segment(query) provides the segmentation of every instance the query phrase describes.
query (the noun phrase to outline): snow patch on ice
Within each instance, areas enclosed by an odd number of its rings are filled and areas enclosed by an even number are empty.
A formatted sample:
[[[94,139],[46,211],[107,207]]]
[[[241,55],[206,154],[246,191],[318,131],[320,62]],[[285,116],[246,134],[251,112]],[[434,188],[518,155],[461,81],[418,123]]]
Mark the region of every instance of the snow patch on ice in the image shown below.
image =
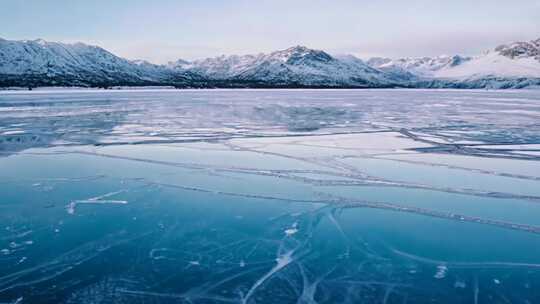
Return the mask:
[[[446,277],[446,274],[448,270],[448,267],[444,265],[439,265],[438,267],[437,265],[437,270],[434,276],[434,278],[438,279],[442,279]]]

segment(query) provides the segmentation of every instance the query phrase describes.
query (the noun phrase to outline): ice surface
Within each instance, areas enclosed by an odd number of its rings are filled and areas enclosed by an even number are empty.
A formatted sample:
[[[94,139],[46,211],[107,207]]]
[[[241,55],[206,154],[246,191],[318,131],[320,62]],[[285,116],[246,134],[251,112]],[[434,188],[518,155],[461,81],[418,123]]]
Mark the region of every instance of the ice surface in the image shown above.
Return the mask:
[[[212,91],[125,91],[0,93],[0,303],[427,303],[535,303],[540,301],[540,180],[538,163],[540,92],[528,91],[481,91],[218,90]]]
[[[434,148],[448,150],[463,142],[478,141],[489,144],[533,144],[538,142],[538,103],[539,93],[535,91],[462,91],[382,90],[340,91],[279,90],[273,91],[257,90],[157,91],[68,91],[4,92],[0,93],[0,150],[7,152],[38,146],[64,146],[80,144],[174,143],[256,137],[274,137],[304,134],[329,134],[374,131],[407,131],[404,135],[417,139],[437,137],[442,144]],[[483,153],[492,152],[489,148],[475,149],[471,148],[462,153]],[[507,150],[494,152],[508,154]],[[300,125],[309,124],[309,128]]]

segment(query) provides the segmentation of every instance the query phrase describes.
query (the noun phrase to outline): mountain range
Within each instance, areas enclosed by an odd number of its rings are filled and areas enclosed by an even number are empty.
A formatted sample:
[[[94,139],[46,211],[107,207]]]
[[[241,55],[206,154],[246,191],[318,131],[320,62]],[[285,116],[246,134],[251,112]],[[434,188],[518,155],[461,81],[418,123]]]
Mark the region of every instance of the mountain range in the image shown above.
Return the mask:
[[[540,87],[540,39],[527,42],[517,42],[500,46],[476,56],[447,56],[393,59],[380,57],[363,60],[351,55],[333,56],[324,51],[298,46],[265,54],[223,56],[192,61],[180,60],[163,65],[159,65],[139,60],[128,60],[117,56],[102,48],[81,43],[70,44],[46,41],[41,39],[16,41],[0,39],[0,87],[74,86],[95,87],[128,86],[155,86],[166,85],[181,88],[374,88],[402,87],[407,88],[517,88]]]

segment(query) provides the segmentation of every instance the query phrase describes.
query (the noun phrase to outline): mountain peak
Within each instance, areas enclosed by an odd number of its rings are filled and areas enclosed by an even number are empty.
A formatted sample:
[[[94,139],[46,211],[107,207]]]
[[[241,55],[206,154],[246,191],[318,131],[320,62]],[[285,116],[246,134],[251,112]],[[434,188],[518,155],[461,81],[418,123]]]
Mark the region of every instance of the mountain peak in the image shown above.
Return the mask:
[[[145,61],[137,60],[130,61],[117,56],[98,46],[76,43],[49,42],[42,39],[14,41],[0,39],[0,86],[71,85],[123,85],[176,84],[180,86],[223,87],[379,87],[399,86],[470,87],[493,87],[516,88],[540,84],[540,39],[524,42],[517,42],[499,46],[495,50],[476,57],[446,56],[392,59],[386,58],[374,58],[365,62],[353,56],[332,56],[325,52],[299,45],[265,54],[221,56],[188,62],[181,60],[164,65],[155,65]]]
[[[505,45],[501,45],[495,48],[495,52],[503,56],[507,57],[511,59],[526,58],[534,58],[540,61],[540,37],[539,39],[526,42],[516,42],[509,44]]]
[[[40,45],[46,45],[48,42],[46,40],[39,38],[38,39],[34,39],[36,40],[32,41]]]
[[[270,54],[270,56],[278,59],[285,63],[294,65],[304,63],[308,61],[330,62],[335,59],[327,53],[321,50],[317,50],[308,48],[304,46],[298,45],[281,51],[277,51]]]
[[[308,52],[312,49],[310,49],[305,46],[301,45],[295,45],[297,46],[293,46],[286,49],[285,51],[290,52],[299,53]]]

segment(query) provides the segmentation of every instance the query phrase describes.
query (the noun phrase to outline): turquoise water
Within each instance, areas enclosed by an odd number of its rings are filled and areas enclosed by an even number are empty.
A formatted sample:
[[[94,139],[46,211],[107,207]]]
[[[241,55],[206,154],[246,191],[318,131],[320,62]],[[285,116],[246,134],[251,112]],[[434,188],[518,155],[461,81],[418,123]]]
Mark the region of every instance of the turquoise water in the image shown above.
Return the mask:
[[[33,128],[14,125],[6,116],[22,115],[12,104],[1,113],[3,127],[23,129],[19,135],[4,132],[0,168],[0,303],[429,303],[540,303],[540,180],[531,169],[538,164],[532,153],[528,159],[510,154],[501,155],[501,167],[492,166],[497,157],[454,153],[449,157],[424,154],[413,148],[436,145],[408,138],[397,129],[362,130],[362,124],[351,121],[356,132],[349,134],[333,129],[300,134],[260,127],[222,137],[224,130],[212,127],[210,140],[194,135],[194,125],[188,126],[196,140],[183,140],[174,135],[186,128],[162,126],[163,121],[154,117],[152,140],[129,145],[130,133],[123,133],[116,144],[103,144],[112,140],[105,128],[85,129],[84,143],[74,140],[74,132],[64,137]],[[364,92],[344,91],[331,93],[340,98],[366,97]],[[56,137],[45,144],[23,142],[28,136]],[[102,96],[113,105],[116,98],[137,98],[119,93],[118,97]],[[119,122],[112,129],[125,130],[127,122]],[[152,93],[139,93],[142,100],[152,99]],[[264,93],[230,91],[236,95]],[[403,163],[400,159],[414,159],[417,163]],[[34,112],[51,111],[48,105]],[[0,103],[10,97],[0,95]]]

